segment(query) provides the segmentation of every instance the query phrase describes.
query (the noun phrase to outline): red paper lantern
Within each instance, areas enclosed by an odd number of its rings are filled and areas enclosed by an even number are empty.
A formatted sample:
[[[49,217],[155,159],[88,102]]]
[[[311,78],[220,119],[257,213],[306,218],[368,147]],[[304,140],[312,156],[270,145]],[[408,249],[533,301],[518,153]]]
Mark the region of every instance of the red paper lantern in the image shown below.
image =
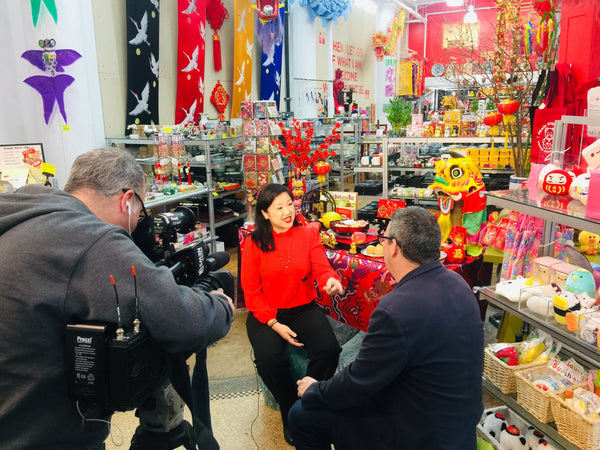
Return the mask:
[[[506,99],[504,100],[498,104],[498,111],[503,114],[506,115],[511,115],[518,111],[520,106],[518,102],[516,100],[512,99]]]
[[[484,124],[491,127],[491,126],[495,126],[501,123],[503,116],[498,112],[490,112],[483,120]]]
[[[318,175],[318,182],[322,183],[326,181],[326,179],[325,175],[330,172],[331,168],[330,164],[327,161],[321,160],[315,163],[312,168],[314,173]]]

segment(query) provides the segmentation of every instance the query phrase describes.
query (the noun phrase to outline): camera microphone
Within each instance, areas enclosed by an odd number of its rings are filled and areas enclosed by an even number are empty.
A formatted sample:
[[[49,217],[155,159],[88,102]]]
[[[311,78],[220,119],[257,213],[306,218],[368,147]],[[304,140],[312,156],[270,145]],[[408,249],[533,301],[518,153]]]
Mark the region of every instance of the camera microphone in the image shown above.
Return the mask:
[[[225,252],[214,252],[207,257],[205,261],[207,271],[215,271],[223,267],[229,263],[230,257],[229,253]]]

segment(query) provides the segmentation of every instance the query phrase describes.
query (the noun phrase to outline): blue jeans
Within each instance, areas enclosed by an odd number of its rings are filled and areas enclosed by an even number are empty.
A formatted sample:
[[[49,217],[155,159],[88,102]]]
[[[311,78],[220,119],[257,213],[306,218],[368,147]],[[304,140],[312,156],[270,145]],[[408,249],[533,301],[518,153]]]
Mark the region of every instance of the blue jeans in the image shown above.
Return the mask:
[[[332,411],[324,409],[316,409],[306,410],[302,407],[301,400],[297,400],[289,411],[288,420],[288,426],[294,439],[294,443],[297,450],[331,450],[332,436],[332,427],[334,416]]]

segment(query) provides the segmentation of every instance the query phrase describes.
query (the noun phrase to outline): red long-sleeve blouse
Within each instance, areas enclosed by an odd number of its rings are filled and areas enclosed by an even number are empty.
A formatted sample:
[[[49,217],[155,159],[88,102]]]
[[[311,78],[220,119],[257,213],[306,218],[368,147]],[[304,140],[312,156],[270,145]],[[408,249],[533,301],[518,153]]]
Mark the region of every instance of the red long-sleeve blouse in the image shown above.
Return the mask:
[[[314,229],[298,225],[283,233],[274,233],[275,250],[271,252],[262,252],[248,235],[244,242],[241,267],[241,280],[246,306],[260,322],[264,323],[276,317],[277,310],[305,305],[317,297],[314,282],[316,278],[320,286],[324,286],[330,277],[339,278],[328,262],[318,232]]]

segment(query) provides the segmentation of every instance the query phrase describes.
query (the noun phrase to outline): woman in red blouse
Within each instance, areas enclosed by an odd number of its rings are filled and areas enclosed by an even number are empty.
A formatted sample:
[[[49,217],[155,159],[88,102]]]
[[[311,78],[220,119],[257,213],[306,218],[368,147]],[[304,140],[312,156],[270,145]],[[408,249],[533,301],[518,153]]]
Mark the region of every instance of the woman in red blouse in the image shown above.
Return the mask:
[[[291,193],[285,185],[269,184],[262,189],[258,196],[255,217],[255,228],[252,234],[246,238],[242,255],[241,280],[246,305],[249,311],[246,327],[253,350],[258,373],[279,404],[282,416],[285,439],[291,444],[291,438],[287,429],[287,413],[297,398],[296,382],[291,378],[288,359],[285,350],[286,343],[306,349],[309,360],[306,375],[321,380],[331,378],[337,366],[341,349],[322,309],[315,303],[316,291],[314,280],[316,279],[321,289],[330,295],[344,293],[341,281],[328,262],[318,232],[313,228],[301,226],[297,220]]]

